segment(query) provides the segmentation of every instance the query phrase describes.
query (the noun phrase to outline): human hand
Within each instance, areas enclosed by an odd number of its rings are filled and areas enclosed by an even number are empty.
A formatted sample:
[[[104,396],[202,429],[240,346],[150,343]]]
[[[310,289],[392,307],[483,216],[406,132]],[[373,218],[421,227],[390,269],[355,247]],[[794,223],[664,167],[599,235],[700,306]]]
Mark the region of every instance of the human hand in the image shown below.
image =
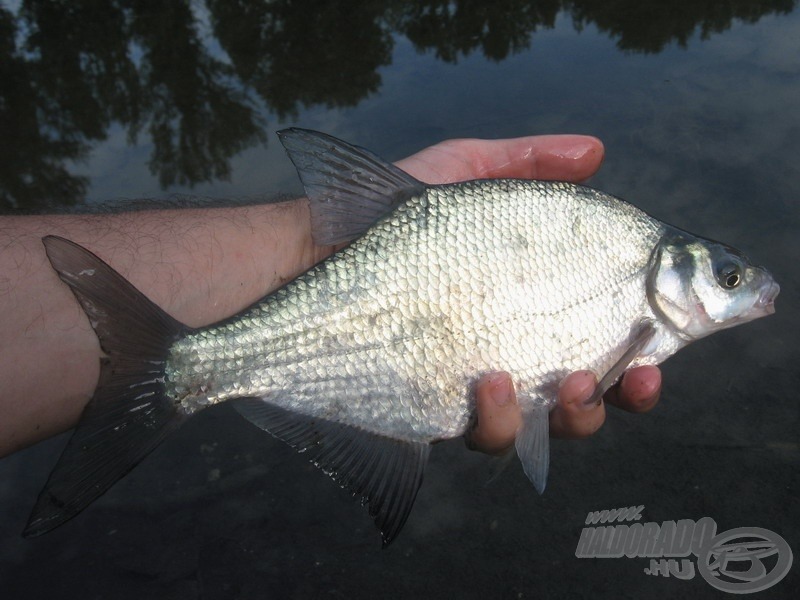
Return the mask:
[[[427,183],[443,183],[480,178],[529,178],[578,181],[588,178],[599,168],[603,157],[603,147],[600,141],[591,137],[563,135],[559,136],[538,136],[506,140],[487,141],[477,140],[450,140],[426,149],[398,163],[400,167]],[[483,377],[478,383],[476,391],[476,424],[467,435],[469,447],[491,454],[503,453],[513,446],[516,432],[521,424],[521,415],[510,376],[506,373],[495,373]],[[567,376],[561,384],[557,406],[550,412],[550,431],[552,436],[577,439],[588,437],[600,428],[605,419],[605,403],[586,406],[585,402],[593,392],[597,383],[595,375],[588,371],[580,371]],[[629,370],[621,380],[605,394],[604,401],[630,412],[646,412],[654,407],[660,394],[661,374],[657,367],[647,366]]]
[[[627,371],[621,380],[604,395],[604,403],[585,405],[594,390],[598,380],[591,371],[578,371],[569,375],[563,380],[559,389],[558,402],[549,415],[550,437],[581,439],[588,437],[601,427],[605,419],[605,402],[629,412],[642,413],[651,410],[658,401],[661,387],[661,374],[659,368],[652,366],[642,366]],[[502,454],[513,447],[517,430],[523,423],[513,384],[508,373],[498,372],[483,376],[476,386],[476,411],[474,425],[466,435],[468,447],[490,454]]]

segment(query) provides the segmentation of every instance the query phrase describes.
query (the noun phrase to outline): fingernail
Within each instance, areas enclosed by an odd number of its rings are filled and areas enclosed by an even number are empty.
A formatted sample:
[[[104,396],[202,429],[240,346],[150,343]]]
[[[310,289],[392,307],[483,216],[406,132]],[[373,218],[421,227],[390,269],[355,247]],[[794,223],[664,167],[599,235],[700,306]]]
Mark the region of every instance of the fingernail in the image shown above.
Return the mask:
[[[597,408],[602,401],[602,397],[599,398],[597,402],[589,402],[595,392],[598,382],[597,376],[591,371],[583,371],[584,378],[582,382],[585,386],[581,393],[580,401],[578,403],[579,408],[583,410],[592,410]]]
[[[488,376],[487,381],[489,388],[489,394],[494,403],[498,406],[502,407],[508,405],[511,401],[511,380],[509,375],[505,373],[498,373]]]
[[[587,402],[594,392],[597,382],[596,376],[592,371],[586,370],[574,372],[559,382],[559,389],[560,391],[569,379],[570,385],[570,394],[567,398],[567,403],[576,405],[580,410],[588,410],[596,407],[596,403],[587,404]]]
[[[572,159],[581,159],[588,153],[597,151],[597,143],[593,138],[583,137],[581,139],[577,140],[570,146],[562,150],[558,155],[563,158]]]

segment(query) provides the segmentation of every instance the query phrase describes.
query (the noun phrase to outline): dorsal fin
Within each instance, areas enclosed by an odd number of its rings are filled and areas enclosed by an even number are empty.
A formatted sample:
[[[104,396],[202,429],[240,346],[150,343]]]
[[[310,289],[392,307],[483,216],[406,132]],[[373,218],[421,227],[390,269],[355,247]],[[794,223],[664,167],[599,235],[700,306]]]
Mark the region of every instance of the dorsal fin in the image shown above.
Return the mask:
[[[421,484],[430,449],[429,443],[404,441],[376,434],[348,425],[292,412],[270,404],[259,398],[244,398],[231,401],[237,410],[250,421],[288,444],[300,452],[304,452],[313,463],[341,485],[362,498],[381,533],[384,547],[391,543],[405,524]]]
[[[318,245],[328,245],[351,241],[360,236],[379,220],[407,200],[424,192],[425,185],[400,169],[367,150],[347,143],[326,134],[310,130],[293,128],[279,131],[278,135],[297,170],[310,202],[313,239]]]

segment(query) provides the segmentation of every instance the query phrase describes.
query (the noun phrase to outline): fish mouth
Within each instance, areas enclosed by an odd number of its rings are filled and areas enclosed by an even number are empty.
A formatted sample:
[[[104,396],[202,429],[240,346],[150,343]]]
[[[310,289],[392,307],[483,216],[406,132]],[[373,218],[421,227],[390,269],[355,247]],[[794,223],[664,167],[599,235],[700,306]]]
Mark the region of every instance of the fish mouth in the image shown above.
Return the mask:
[[[775,281],[770,281],[768,285],[762,291],[754,307],[766,314],[767,315],[775,314],[775,309],[774,302],[780,291],[780,287]]]

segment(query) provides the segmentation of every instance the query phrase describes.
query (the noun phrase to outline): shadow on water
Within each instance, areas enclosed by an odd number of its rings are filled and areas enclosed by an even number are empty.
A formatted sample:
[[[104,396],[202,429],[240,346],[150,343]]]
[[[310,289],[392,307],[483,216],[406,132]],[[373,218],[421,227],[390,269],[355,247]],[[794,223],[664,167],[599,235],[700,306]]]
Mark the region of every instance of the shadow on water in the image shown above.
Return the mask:
[[[15,14],[0,6],[0,168],[0,211],[32,211],[61,209],[81,203],[89,183],[87,178],[71,174],[69,164],[86,160],[94,146],[107,137],[112,126],[122,127],[131,143],[147,134],[153,147],[147,166],[163,188],[230,178],[230,159],[250,146],[266,143],[266,114],[289,119],[310,106],[352,107],[381,89],[381,68],[391,64],[395,36],[405,36],[419,52],[428,52],[445,62],[454,62],[476,51],[496,62],[529,48],[535,31],[552,28],[559,13],[564,10],[578,30],[593,25],[616,41],[619,50],[656,54],[672,43],[683,47],[694,35],[703,39],[729,28],[735,20],[753,23],[765,15],[792,11],[795,0],[732,0],[722,3],[580,0],[503,0],[489,4],[478,0],[354,1],[180,1],[154,6],[140,0],[52,2],[24,0]]]

